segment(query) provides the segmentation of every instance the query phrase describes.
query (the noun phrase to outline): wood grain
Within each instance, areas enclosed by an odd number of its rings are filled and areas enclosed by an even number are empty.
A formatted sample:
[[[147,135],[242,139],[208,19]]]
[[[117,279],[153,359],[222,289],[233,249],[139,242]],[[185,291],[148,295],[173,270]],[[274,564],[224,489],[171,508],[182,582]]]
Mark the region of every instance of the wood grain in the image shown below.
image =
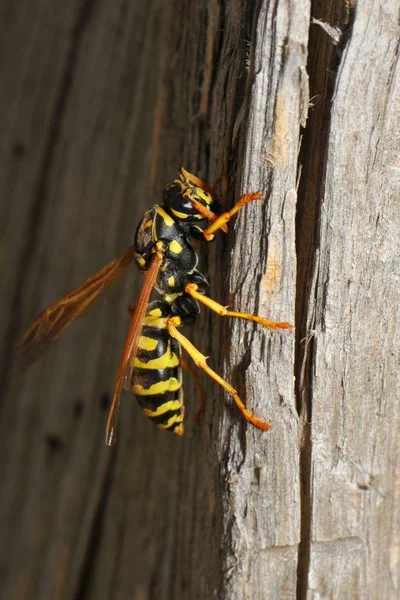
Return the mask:
[[[310,588],[317,589],[333,598],[397,598],[400,590],[399,547],[399,427],[400,423],[399,282],[400,251],[397,242],[400,230],[399,182],[396,164],[400,138],[398,24],[398,3],[371,3],[358,7],[349,41],[344,50],[338,72],[332,107],[324,193],[322,197],[315,299],[310,307],[314,314],[313,372],[311,387],[312,422],[311,429],[312,450],[311,485],[312,490]]]
[[[1,272],[0,365],[1,412],[0,431],[0,596],[13,600],[163,599],[398,598],[400,586],[399,323],[399,1],[353,3],[221,0],[191,2],[76,0],[67,3],[25,0],[17,4],[4,1],[0,15],[1,128],[0,151],[0,266]],[[272,332],[250,323],[222,319],[204,309],[196,327],[184,332],[210,360],[209,364],[232,384],[257,416],[272,420],[272,430],[265,434],[247,425],[227,394],[201,374],[208,395],[203,426],[193,424],[198,392],[185,373],[187,416],[183,439],[159,431],[142,416],[131,394],[122,396],[117,446],[110,451],[103,443],[108,408],[129,319],[127,306],[135,301],[142,280],[133,267],[111,298],[74,324],[43,358],[22,375],[13,370],[13,350],[20,335],[39,312],[125,250],[132,242],[136,224],[146,209],[161,200],[161,190],[181,165],[211,183],[222,174],[229,188],[223,204],[230,207],[243,192],[262,191],[263,199],[246,207],[212,245],[200,248],[200,268],[210,279],[213,298],[225,305],[296,324],[293,332]],[[337,28],[333,41],[325,24]]]

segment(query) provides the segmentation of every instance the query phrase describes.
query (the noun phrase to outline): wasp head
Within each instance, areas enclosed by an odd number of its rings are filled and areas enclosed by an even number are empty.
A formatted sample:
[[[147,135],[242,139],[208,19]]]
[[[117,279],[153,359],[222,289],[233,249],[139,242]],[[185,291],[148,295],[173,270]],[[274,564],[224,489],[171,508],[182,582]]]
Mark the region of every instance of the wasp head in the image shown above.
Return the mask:
[[[166,185],[163,191],[163,197],[167,211],[176,219],[189,222],[194,222],[206,219],[212,219],[214,215],[219,213],[219,203],[216,197],[216,192],[206,183],[186,171],[181,166],[180,173],[181,179],[176,179]]]

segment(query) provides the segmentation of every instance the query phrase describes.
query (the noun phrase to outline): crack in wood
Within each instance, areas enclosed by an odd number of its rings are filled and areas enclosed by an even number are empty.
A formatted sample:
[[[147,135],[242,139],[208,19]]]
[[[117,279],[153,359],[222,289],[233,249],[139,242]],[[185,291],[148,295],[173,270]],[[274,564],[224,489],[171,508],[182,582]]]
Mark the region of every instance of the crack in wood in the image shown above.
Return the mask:
[[[329,112],[333,97],[338,65],[338,55],[332,40],[317,27],[311,27],[308,43],[308,61],[307,68],[310,84],[310,97],[319,97],[309,117],[303,133],[299,158],[299,183],[298,206],[296,224],[297,236],[296,335],[295,363],[296,395],[301,428],[300,441],[300,486],[301,492],[300,543],[298,549],[297,588],[297,600],[305,600],[308,596],[309,570],[310,566],[312,501],[311,492],[312,445],[311,428],[312,409],[311,396],[313,377],[314,335],[309,339],[310,326],[313,331],[314,324],[310,317],[313,313],[318,275],[319,220],[324,187],[327,152],[329,141]],[[311,8],[312,20],[318,13],[318,19],[330,23],[343,23],[346,11],[345,4],[335,5],[331,3],[323,5],[313,0]],[[351,30],[351,24],[347,24],[347,40]]]

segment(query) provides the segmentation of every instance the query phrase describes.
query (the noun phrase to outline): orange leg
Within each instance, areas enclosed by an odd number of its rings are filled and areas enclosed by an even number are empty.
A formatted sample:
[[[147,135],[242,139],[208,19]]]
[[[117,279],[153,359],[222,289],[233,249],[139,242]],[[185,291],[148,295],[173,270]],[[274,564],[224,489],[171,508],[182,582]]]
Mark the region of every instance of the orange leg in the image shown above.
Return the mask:
[[[249,203],[253,201],[258,200],[262,198],[261,193],[257,192],[253,192],[245,195],[241,197],[235,206],[229,211],[224,213],[217,218],[212,223],[208,228],[203,231],[204,236],[207,241],[211,241],[214,237],[214,233],[220,229],[223,229],[233,216],[240,210]]]
[[[199,214],[203,215],[203,217],[211,221],[211,222],[215,222],[218,218],[218,216],[198,201],[191,197],[191,190],[189,189],[182,195],[189,200],[193,207],[197,210]],[[225,232],[229,231],[226,225],[222,225],[221,227]]]
[[[190,295],[201,303],[221,316],[229,316],[249,320],[273,329],[287,329],[291,328],[291,324],[287,322],[276,322],[267,320],[259,316],[248,313],[245,313],[230,311],[225,307],[218,303],[214,300],[196,291],[198,288],[197,284],[187,284],[184,291]]]
[[[232,397],[245,419],[256,427],[265,431],[270,429],[270,422],[265,422],[252,415],[246,408],[244,404],[238,395],[235,389],[231,386],[206,364],[207,357],[201,354],[185,336],[179,332],[177,328],[181,323],[180,317],[172,317],[167,321],[167,325],[170,335],[177,340],[191,357],[196,365],[203,370],[226,390]]]

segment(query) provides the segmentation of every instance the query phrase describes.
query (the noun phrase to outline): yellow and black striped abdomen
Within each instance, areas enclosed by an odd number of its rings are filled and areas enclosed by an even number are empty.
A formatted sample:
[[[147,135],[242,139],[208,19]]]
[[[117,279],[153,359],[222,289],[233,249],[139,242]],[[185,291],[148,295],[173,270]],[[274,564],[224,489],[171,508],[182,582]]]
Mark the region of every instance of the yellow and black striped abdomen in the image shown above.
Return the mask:
[[[133,389],[143,413],[151,419],[159,428],[169,430],[179,435],[183,435],[183,418],[184,414],[181,361],[181,348],[179,343],[170,336],[165,324],[167,319],[159,315],[159,308],[153,308],[146,316],[140,339],[132,377]]]

